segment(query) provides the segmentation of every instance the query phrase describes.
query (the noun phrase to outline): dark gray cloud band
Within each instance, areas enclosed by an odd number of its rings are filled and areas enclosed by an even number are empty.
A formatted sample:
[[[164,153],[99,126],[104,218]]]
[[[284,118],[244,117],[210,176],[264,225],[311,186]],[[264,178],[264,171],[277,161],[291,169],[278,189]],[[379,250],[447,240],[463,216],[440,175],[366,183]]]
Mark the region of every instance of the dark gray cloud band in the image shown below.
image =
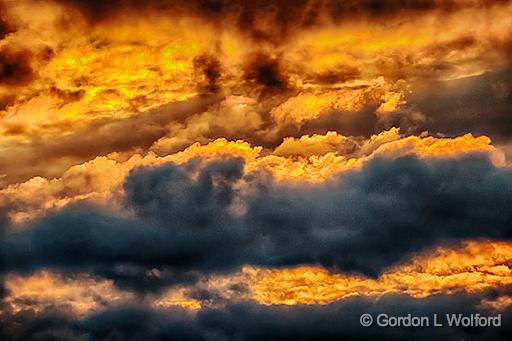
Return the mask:
[[[156,168],[141,168],[133,171],[125,181],[125,209],[135,213],[132,217],[109,213],[104,209],[84,204],[72,205],[42,219],[21,232],[8,234],[2,244],[2,254],[10,271],[29,271],[47,267],[76,271],[92,271],[107,277],[138,281],[152,268],[163,269],[162,285],[167,277],[172,281],[189,280],[194,271],[205,272],[231,271],[245,264],[272,266],[288,266],[300,264],[318,264],[334,269],[377,275],[387,267],[413,252],[439,245],[444,245],[468,239],[484,238],[509,240],[512,236],[512,173],[510,169],[496,168],[484,155],[473,155],[454,159],[424,160],[408,157],[395,160],[377,159],[367,164],[362,170],[344,174],[338,178],[319,185],[289,186],[274,182],[271,177],[260,174],[244,174],[242,161],[237,159],[203,164],[197,161],[182,165],[169,164]],[[251,189],[241,194],[237,184],[243,178]],[[231,214],[236,200],[242,208],[244,214]]]
[[[97,312],[78,320],[49,308],[47,312],[35,316],[31,311],[24,311],[13,314],[7,311],[3,318],[9,325],[0,335],[5,340],[41,340],[45,339],[60,340],[78,339],[93,340],[290,340],[430,340],[434,338],[438,340],[506,340],[512,331],[512,311],[510,307],[500,311],[491,310],[480,305],[482,298],[491,298],[496,295],[490,291],[478,294],[459,294],[451,296],[434,296],[422,299],[417,299],[401,295],[389,295],[376,300],[364,298],[351,298],[325,305],[297,306],[263,306],[250,302],[232,303],[220,308],[204,308],[195,315],[189,311],[178,308],[162,310],[144,306],[120,306]],[[445,327],[402,328],[364,327],[360,325],[359,318],[363,313],[368,313],[375,317],[380,314],[391,316],[427,316],[433,324],[433,315],[438,313],[438,320],[444,323]],[[483,316],[496,316],[501,313],[501,327],[448,327],[444,314],[462,314],[466,316],[477,313]]]

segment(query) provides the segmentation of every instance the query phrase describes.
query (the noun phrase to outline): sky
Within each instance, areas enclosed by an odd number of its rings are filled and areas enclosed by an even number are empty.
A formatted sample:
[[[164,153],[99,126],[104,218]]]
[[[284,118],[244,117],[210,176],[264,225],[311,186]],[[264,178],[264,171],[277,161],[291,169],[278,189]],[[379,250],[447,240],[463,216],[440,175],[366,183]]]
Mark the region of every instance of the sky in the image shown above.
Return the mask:
[[[512,331],[512,1],[504,0],[256,0],[144,0],[0,0],[0,339],[5,340],[423,340],[506,340]],[[363,327],[359,320],[362,313],[425,316],[450,313],[502,316],[501,328],[395,328]]]

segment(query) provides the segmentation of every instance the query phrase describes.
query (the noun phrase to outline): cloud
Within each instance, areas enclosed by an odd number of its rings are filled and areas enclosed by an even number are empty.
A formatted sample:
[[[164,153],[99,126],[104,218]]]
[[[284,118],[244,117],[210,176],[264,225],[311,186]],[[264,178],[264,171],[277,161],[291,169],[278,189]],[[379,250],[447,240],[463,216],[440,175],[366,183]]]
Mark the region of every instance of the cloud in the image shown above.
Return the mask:
[[[491,72],[478,76],[470,77],[463,79],[436,83],[426,91],[419,92],[410,96],[409,100],[416,103],[417,109],[425,114],[428,119],[422,127],[433,134],[442,133],[449,136],[458,134],[464,131],[469,131],[479,134],[486,134],[502,144],[511,140],[512,121],[509,114],[509,109],[512,104],[512,89],[510,83],[512,72],[511,68],[500,71]]]
[[[220,61],[213,56],[207,54],[198,56],[194,60],[194,67],[198,73],[202,76],[200,82],[199,80],[197,85],[199,93],[213,93],[219,90],[220,86],[219,81],[221,74],[221,66]]]
[[[300,155],[306,157],[313,155],[323,155],[329,152],[336,152],[340,155],[350,155],[357,147],[357,141],[338,134],[334,132],[328,132],[324,135],[314,135],[310,136],[306,135],[299,138],[300,139],[290,138],[285,138],[283,142],[274,150],[274,154],[281,156]]]
[[[63,312],[77,316],[84,316],[89,313],[107,305],[121,302],[125,302],[133,298],[133,294],[129,292],[124,292],[115,287],[110,280],[96,279],[92,276],[85,274],[67,277],[46,271],[41,271],[29,277],[14,276],[11,274],[6,275],[5,284],[6,290],[8,294],[4,299],[3,303],[7,305],[14,313],[24,310],[32,310],[36,313],[41,313],[48,309],[57,308]]]
[[[498,289],[512,285],[512,243],[483,240],[466,242],[459,247],[438,247],[413,254],[409,259],[388,268],[377,278],[370,278],[362,275],[332,272],[318,265],[270,268],[250,266],[243,266],[241,270],[223,273],[201,274],[197,282],[166,286],[168,273],[155,268],[139,273],[141,285],[129,287],[125,285],[122,289],[113,285],[113,281],[93,276],[87,273],[71,273],[43,270],[28,274],[7,273],[5,280],[6,295],[4,301],[12,311],[33,310],[38,313],[53,306],[71,315],[84,316],[99,309],[129,303],[143,303],[158,308],[181,307],[194,310],[216,307],[248,300],[267,305],[304,305],[325,304],[353,297],[356,292],[359,297],[376,298],[392,294],[402,294],[417,298],[439,295],[451,295],[459,293],[478,293],[488,289]],[[496,297],[489,297],[481,304],[498,310],[502,309],[512,297],[505,293]],[[153,292],[143,292],[151,288],[158,289]],[[138,274],[132,267],[133,278]],[[119,276],[116,284],[123,284]]]
[[[510,0],[351,0],[247,1],[207,0],[169,1],[20,0],[0,2],[0,309],[0,339],[287,339],[310,338],[343,339],[470,339],[480,337],[504,340],[511,329],[440,329],[432,330],[360,329],[357,315],[364,311],[408,309],[418,312],[475,309],[488,313],[501,311],[510,323],[510,271],[512,172],[499,146],[510,154],[511,61]]]
[[[512,243],[506,242],[479,241],[463,243],[462,247],[439,247],[421,252],[408,257],[402,262],[388,268],[376,279],[354,274],[334,273],[318,266],[301,266],[289,268],[263,268],[245,267],[242,272],[244,280],[237,280],[237,276],[233,276],[235,283],[243,283],[248,289],[249,297],[261,304],[273,305],[324,304],[354,296],[379,297],[389,294],[402,294],[420,298],[439,294],[448,295],[460,292],[477,292],[490,288],[498,288],[512,284]],[[197,286],[207,288],[221,296],[227,291],[224,287],[216,288],[214,283],[221,282],[222,276],[218,281],[210,278]]]
[[[257,2],[214,0],[173,1],[151,0],[143,3],[132,0],[115,0],[106,4],[92,0],[57,0],[63,4],[67,4],[79,9],[93,21],[107,20],[111,17],[128,11],[153,10],[167,11],[173,14],[177,12],[192,16],[197,16],[210,21],[219,22],[226,18],[234,20],[240,30],[250,32],[254,38],[268,39],[274,35],[281,37],[285,34],[301,28],[306,28],[330,21],[337,23],[355,18],[379,20],[399,15],[417,15],[427,12],[440,11],[444,13],[448,13],[468,7],[483,9],[508,2],[507,0],[477,1],[470,2],[445,0],[439,1],[430,0],[412,1],[402,1],[386,0],[382,1],[362,0],[352,0],[341,3],[337,1],[294,1],[282,0],[277,2],[266,0]],[[273,28],[263,26],[262,21]]]
[[[179,140],[179,135],[161,139],[152,147],[159,155],[152,152],[146,154],[114,153],[98,157],[88,162],[74,166],[65,171],[60,178],[51,179],[40,177],[35,177],[25,182],[11,185],[0,191],[0,205],[8,210],[9,217],[17,223],[36,218],[52,210],[73,202],[86,199],[95,202],[108,202],[112,205],[119,201],[119,187],[131,169],[141,166],[155,166],[170,162],[181,164],[198,157],[208,160],[216,160],[228,157],[242,157],[245,161],[245,171],[269,171],[278,181],[301,182],[321,182],[343,172],[358,168],[368,161],[376,157],[395,158],[408,155],[415,155],[421,158],[433,158],[454,157],[470,153],[479,152],[487,153],[496,166],[505,166],[503,151],[492,146],[490,139],[484,136],[475,137],[470,134],[453,138],[444,138],[403,136],[397,127],[372,136],[368,139],[343,136],[330,131],[324,135],[303,136],[299,139],[287,138],[273,151],[241,141],[228,141],[222,138],[204,145],[196,143],[180,152],[167,155],[161,151],[169,144]],[[240,115],[246,111],[245,103],[239,103]],[[234,117],[232,130],[241,126]],[[156,112],[154,119],[159,120]]]
[[[249,84],[255,87],[263,87],[264,91],[269,92],[267,91],[283,90],[288,88],[286,76],[282,70],[283,66],[281,65],[279,59],[270,57],[260,53],[253,55],[246,68],[244,77]]]
[[[442,328],[430,330],[425,334],[425,330],[414,328],[406,329],[378,328],[374,327],[366,330],[359,323],[359,316],[363,313],[369,313],[374,316],[384,312],[390,315],[397,315],[410,313],[415,315],[439,313],[441,315],[446,312],[468,312],[477,311],[478,298],[467,295],[456,295],[452,297],[433,297],[426,299],[412,299],[407,297],[389,296],[377,301],[355,298],[324,306],[291,307],[273,306],[268,307],[249,304],[241,304],[229,306],[224,310],[200,312],[198,318],[200,325],[219,330],[223,337],[230,339],[238,338],[247,340],[265,338],[288,339],[301,338],[340,339],[338,338],[363,339],[428,339],[434,335],[427,335],[432,333],[443,339],[447,339],[451,337],[463,337],[472,338],[472,330],[467,330]],[[479,333],[489,333],[499,338],[504,338],[506,333],[500,328],[484,330]],[[508,312],[504,317],[503,324],[511,318]]]
[[[11,183],[23,181],[37,175],[41,175],[49,177],[59,176],[72,165],[86,161],[96,156],[115,152],[131,151],[151,146],[155,141],[167,134],[165,126],[168,122],[178,120],[202,111],[217,100],[214,96],[207,95],[194,97],[184,101],[174,102],[150,111],[137,114],[125,119],[107,118],[96,120],[77,129],[73,129],[69,134],[59,134],[46,137],[31,133],[27,134],[28,142],[10,144],[9,150],[0,154],[0,173],[7,176],[5,180]],[[54,160],[52,166],[48,166],[48,160]]]
[[[130,170],[138,166],[149,165],[160,165],[168,162],[183,163],[197,157],[208,159],[218,159],[227,156],[242,157],[245,161],[246,171],[262,170],[270,172],[278,181],[299,181],[319,182],[345,171],[357,168],[376,156],[392,158],[408,155],[416,155],[420,157],[451,157],[476,152],[484,152],[489,154],[494,164],[501,167],[505,164],[503,152],[491,145],[490,139],[484,136],[474,137],[469,134],[454,138],[444,138],[405,136],[401,135],[398,129],[394,128],[373,136],[366,140],[358,137],[348,137],[333,133],[322,135],[304,136],[298,139],[288,138],[273,151],[241,141],[228,141],[222,138],[204,145],[196,143],[181,152],[167,155],[163,150],[173,141],[179,140],[179,136],[163,138],[151,148],[160,155],[150,152],[146,154],[114,153],[97,157],[88,162],[70,167],[58,178],[52,179],[40,177],[35,177],[25,182],[8,186],[0,191],[0,206],[7,208],[11,219],[17,223],[43,215],[50,210],[61,207],[74,201],[87,199],[96,202],[117,202],[118,188]],[[240,114],[245,113],[246,108],[243,100],[239,105]],[[233,130],[241,124],[233,118]],[[345,141],[342,146],[338,146],[336,141]],[[303,150],[300,154],[296,148]],[[306,155],[305,151],[314,155]]]
[[[24,336],[44,335],[58,337],[73,335],[84,338],[136,340],[142,337],[148,340],[247,340],[274,339],[284,340],[301,339],[338,339],[345,338],[363,340],[408,340],[412,339],[427,340],[432,338],[477,340],[482,338],[498,340],[506,340],[509,333],[512,314],[509,307],[500,312],[502,317],[502,328],[394,328],[362,327],[359,322],[359,316],[364,313],[370,313],[375,317],[379,314],[384,313],[390,316],[398,316],[410,314],[414,316],[427,316],[432,320],[435,313],[442,319],[448,313],[468,314],[479,313],[484,316],[496,316],[499,312],[480,307],[481,298],[494,295],[490,292],[482,294],[462,294],[451,296],[435,296],[423,299],[416,299],[399,295],[390,295],[377,300],[362,298],[352,298],[327,305],[299,306],[294,307],[280,306],[265,306],[247,302],[232,304],[219,308],[210,308],[194,313],[178,308],[168,309],[155,309],[143,305],[135,306],[127,305],[101,311],[76,321],[64,315],[48,314],[36,317],[27,312],[17,316],[6,315],[3,320],[16,319],[20,324],[10,323],[3,333],[12,338]]]
[[[369,162],[359,171],[344,173],[337,179],[318,184],[294,186],[274,182],[271,178],[254,173],[244,174],[242,160],[214,162],[201,166],[197,161],[178,166],[170,164],[153,169],[143,168],[131,172],[124,185],[126,210],[133,212],[133,217],[99,208],[76,204],[43,218],[20,231],[10,233],[3,244],[2,250],[8,269],[19,271],[50,267],[75,271],[89,270],[107,277],[130,281],[147,280],[147,272],[154,268],[162,268],[165,279],[157,284],[191,280],[196,277],[195,272],[219,272],[232,270],[247,264],[270,266],[287,266],[301,264],[318,264],[334,269],[359,272],[375,276],[410,253],[438,245],[450,245],[466,239],[485,238],[509,240],[512,236],[510,228],[509,200],[512,190],[512,174],[509,169],[497,168],[485,157],[476,155],[451,159],[427,160],[405,157],[394,160],[376,159]]]
[[[8,46],[4,46],[0,51],[0,85],[5,86],[20,86],[25,85],[31,81],[34,77],[34,72],[31,66],[31,52],[27,50],[18,49]]]
[[[6,21],[2,12],[3,12],[3,5],[0,5],[0,39],[4,39],[6,35],[15,31],[11,24]]]
[[[10,87],[0,94],[0,105],[5,109],[0,120],[1,143],[0,174],[6,174],[3,184],[24,181],[33,176],[56,177],[70,166],[113,151],[145,152],[156,140],[161,140],[155,149],[160,153],[177,152],[196,142],[207,143],[217,138],[241,139],[269,148],[278,146],[284,138],[326,133],[331,130],[343,135],[367,137],[391,126],[400,126],[405,133],[419,133],[426,130],[453,135],[473,131],[507,136],[507,75],[495,84],[496,91],[460,93],[456,101],[437,92],[422,102],[423,89],[434,83],[433,89],[442,88],[446,81],[506,68],[510,59],[508,23],[511,2],[448,2],[432,2],[425,6],[403,2],[386,2],[384,7],[373,2],[357,1],[346,4],[327,2],[322,6],[309,2],[258,2],[254,4],[208,1],[174,2],[170,9],[158,2],[147,4],[115,1],[107,5],[86,1],[37,2],[27,0],[5,3],[1,15],[20,28],[5,37],[3,47],[6,70],[26,70],[25,76],[7,77],[8,83],[21,82],[19,91]],[[213,92],[222,103],[182,117],[154,122],[154,109]],[[87,25],[76,8],[97,17]],[[485,105],[473,101],[481,97],[486,98]],[[477,115],[478,124],[466,119]],[[49,157],[53,159],[51,166],[43,164]],[[123,134],[126,128],[134,137]],[[487,84],[484,77],[478,83]]]

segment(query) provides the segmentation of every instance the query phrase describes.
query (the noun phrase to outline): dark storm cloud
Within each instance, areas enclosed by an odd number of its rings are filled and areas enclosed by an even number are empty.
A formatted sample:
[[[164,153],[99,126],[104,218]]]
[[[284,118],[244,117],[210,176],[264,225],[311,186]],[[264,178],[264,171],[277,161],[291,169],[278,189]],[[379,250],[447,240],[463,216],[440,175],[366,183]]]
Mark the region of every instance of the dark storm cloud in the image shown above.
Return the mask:
[[[384,313],[390,316],[429,316],[432,324],[433,314],[438,314],[439,321],[445,318],[445,313],[465,314],[478,313],[484,316],[496,316],[498,312],[486,309],[480,306],[481,299],[487,296],[487,292],[476,294],[460,294],[449,296],[433,296],[428,298],[418,299],[400,295],[389,295],[376,300],[364,298],[351,298],[326,305],[296,306],[263,306],[250,302],[230,303],[221,308],[203,308],[195,315],[183,309],[173,308],[166,310],[159,310],[143,306],[124,306],[94,313],[80,320],[75,320],[54,314],[34,316],[26,312],[3,316],[6,322],[16,319],[19,324],[9,323],[4,332],[6,339],[35,339],[39,335],[52,336],[56,339],[63,339],[62,335],[80,336],[86,340],[278,340],[338,340],[342,339],[359,340],[480,340],[485,339],[506,340],[512,331],[512,311],[510,307],[501,312],[502,326],[497,328],[379,328],[374,326],[367,328],[361,326],[358,319],[362,313],[370,313],[375,317],[379,314]]]
[[[52,340],[56,341],[59,340],[76,340],[80,335],[78,328],[74,325],[77,323],[64,313],[53,309],[47,309],[41,312],[37,313],[33,311],[23,311],[13,314],[8,307],[4,306],[3,313],[0,317],[0,322],[2,326],[0,329],[0,338],[7,341],[28,340],[33,341]]]
[[[455,159],[423,161],[410,157],[393,160],[373,160],[360,171],[343,174],[341,178],[324,184],[289,188],[275,183],[268,177],[256,174],[244,175],[251,187],[250,194],[239,194],[235,183],[243,177],[241,160],[209,163],[202,168],[195,162],[180,166],[169,164],[156,169],[142,168],[131,173],[125,184],[127,209],[135,212],[135,217],[129,218],[81,204],[66,208],[39,221],[30,227],[7,237],[1,248],[9,270],[22,271],[48,267],[73,271],[92,271],[100,275],[138,286],[137,281],[147,281],[152,268],[162,269],[162,282],[192,280],[194,271],[207,272],[229,271],[246,264],[273,266],[287,266],[299,264],[320,264],[331,268],[374,275],[411,253],[437,245],[478,238],[507,239],[512,238],[512,170],[494,167],[486,157],[477,155]],[[235,197],[247,211],[241,215],[231,215]]]
[[[174,309],[167,311],[155,311],[148,308],[124,307],[123,308],[94,315],[83,320],[79,324],[84,334],[95,340],[107,340],[113,337],[124,340],[135,340],[139,339],[150,340],[178,340],[203,339],[207,337],[198,328],[190,311],[183,309]]]
[[[477,308],[480,301],[479,295],[462,295],[436,296],[423,299],[416,299],[406,296],[392,295],[376,300],[361,298],[348,299],[322,306],[318,305],[306,306],[264,306],[248,303],[229,305],[224,309],[208,310],[201,311],[198,315],[197,320],[201,330],[212,330],[217,332],[221,339],[238,340],[260,340],[264,339],[287,340],[338,340],[342,339],[359,340],[430,340],[434,338],[445,340],[461,339],[470,340],[488,337],[504,340],[511,330],[512,311],[508,310],[502,313],[502,322],[503,328],[485,329],[439,328],[379,328],[374,326],[369,328],[362,327],[359,322],[360,314],[369,313],[375,317],[382,312],[392,316],[407,315],[432,317],[436,312],[440,317],[447,313],[457,313],[468,314],[477,312],[494,316],[497,313]]]
[[[488,160],[476,156],[450,160],[426,162],[411,158],[404,158],[392,161],[375,159],[360,172],[342,175],[339,182],[287,192],[275,187],[267,187],[265,192],[254,199],[248,211],[248,220],[261,229],[263,235],[271,235],[265,242],[266,248],[275,251],[270,257],[272,265],[306,263],[314,263],[375,274],[410,252],[437,244],[459,239],[484,237],[495,238],[511,238],[512,234],[509,224],[512,218],[510,202],[507,198],[512,194],[512,172],[492,166]],[[494,212],[503,212],[499,216]]]
[[[116,279],[122,284],[137,286],[150,286],[152,280],[145,274],[154,267],[164,267],[158,283],[162,285],[169,276],[175,281],[188,280],[185,273],[191,270],[213,270],[232,269],[254,255],[248,250],[245,256],[242,248],[251,245],[249,229],[233,218],[225,211],[233,196],[233,183],[242,176],[242,163],[238,161],[223,163],[213,163],[203,169],[197,180],[192,180],[189,172],[193,171],[194,165],[190,164],[184,167],[169,165],[154,170],[142,169],[135,171],[126,183],[128,205],[138,213],[138,219],[130,219],[106,213],[98,208],[80,206],[68,208],[39,222],[28,230],[12,236],[6,243],[3,252],[10,268],[30,270],[45,267],[92,271],[103,276]]]
[[[233,223],[226,209],[233,201],[235,193],[233,186],[237,180],[241,179],[243,175],[243,163],[240,159],[227,162],[216,162],[208,164],[201,170],[197,179],[192,179],[191,174],[194,169],[194,162],[184,166],[170,165],[155,169],[140,168],[132,172],[125,182],[124,188],[127,194],[126,200],[131,207],[135,209],[140,218],[154,219],[160,222],[170,221],[179,229],[188,230],[196,228],[208,233],[209,228],[219,222],[226,222],[231,226]]]

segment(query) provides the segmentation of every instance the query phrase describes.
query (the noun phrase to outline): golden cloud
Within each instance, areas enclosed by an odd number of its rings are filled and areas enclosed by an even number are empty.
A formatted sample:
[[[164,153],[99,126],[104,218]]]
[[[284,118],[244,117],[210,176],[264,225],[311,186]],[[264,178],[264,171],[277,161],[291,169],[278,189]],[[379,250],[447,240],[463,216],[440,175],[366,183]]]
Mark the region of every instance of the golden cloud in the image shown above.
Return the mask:
[[[35,177],[26,182],[8,186],[0,191],[0,205],[10,208],[10,215],[14,222],[22,222],[41,215],[48,210],[58,208],[74,201],[86,199],[99,202],[109,202],[109,206],[115,207],[116,200],[122,195],[120,186],[130,171],[138,166],[155,166],[171,162],[181,164],[196,158],[207,160],[231,157],[239,157],[245,160],[245,172],[268,172],[278,181],[305,182],[318,182],[326,180],[345,171],[357,169],[366,162],[376,157],[383,157],[392,159],[408,155],[414,155],[421,158],[433,158],[454,157],[465,154],[479,152],[487,153],[497,166],[505,166],[505,158],[503,152],[491,145],[491,140],[485,136],[474,137],[470,134],[454,138],[444,138],[408,136],[401,136],[398,129],[394,128],[373,136],[366,140],[342,136],[332,132],[322,135],[304,136],[298,139],[288,138],[273,151],[268,151],[261,147],[254,147],[243,141],[228,141],[222,138],[204,145],[196,143],[180,152],[164,156],[159,156],[152,152],[145,154],[125,155],[116,153],[98,157],[86,163],[69,168],[60,178],[50,179]]]

